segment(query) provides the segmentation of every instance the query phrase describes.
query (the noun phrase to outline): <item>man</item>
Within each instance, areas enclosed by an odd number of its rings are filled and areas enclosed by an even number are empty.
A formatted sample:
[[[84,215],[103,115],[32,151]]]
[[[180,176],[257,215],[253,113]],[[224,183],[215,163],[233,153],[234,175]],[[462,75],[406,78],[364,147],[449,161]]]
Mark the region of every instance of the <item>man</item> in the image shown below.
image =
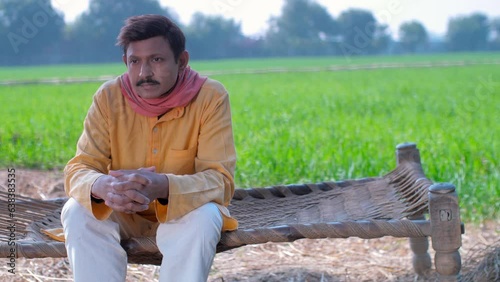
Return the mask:
[[[61,216],[69,261],[76,281],[125,281],[127,257],[119,241],[131,237],[156,235],[157,245],[163,256],[160,272],[160,281],[206,281],[222,231],[237,229],[237,223],[229,214],[227,207],[234,191],[235,152],[228,95],[223,86],[216,81],[202,77],[188,66],[189,55],[185,48],[185,39],[181,30],[167,18],[157,15],[144,15],[129,18],[119,34],[117,44],[123,47],[123,59],[128,71],[119,77],[102,85],[95,94],[84,123],[84,130],[78,142],[76,154],[65,167],[65,189],[70,198],[64,207]]]

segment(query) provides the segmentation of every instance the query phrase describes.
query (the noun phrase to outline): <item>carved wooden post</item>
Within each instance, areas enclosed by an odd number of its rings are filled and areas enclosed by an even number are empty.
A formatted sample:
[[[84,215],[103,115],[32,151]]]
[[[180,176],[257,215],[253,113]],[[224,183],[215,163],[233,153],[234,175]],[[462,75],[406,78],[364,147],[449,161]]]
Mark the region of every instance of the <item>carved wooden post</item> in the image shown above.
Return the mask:
[[[440,183],[432,185],[429,189],[429,208],[431,223],[431,228],[432,248],[436,251],[435,258],[435,267],[440,276],[440,281],[456,281],[458,277],[461,267],[461,258],[458,250],[461,246],[461,222],[460,218],[457,194],[454,185],[447,183]]]
[[[419,276],[425,276],[429,272],[432,265],[431,258],[428,252],[429,244],[427,237],[423,237],[419,238],[409,238],[410,247],[413,253],[412,263],[415,271]],[[412,143],[399,144],[396,148],[397,158],[397,164],[405,162],[415,162],[420,163],[420,155],[418,150],[416,144]],[[423,215],[417,215],[408,218],[411,220],[425,220],[425,216]]]
[[[399,164],[405,162],[414,162],[421,163],[419,151],[415,143],[403,143],[396,146],[397,164]]]

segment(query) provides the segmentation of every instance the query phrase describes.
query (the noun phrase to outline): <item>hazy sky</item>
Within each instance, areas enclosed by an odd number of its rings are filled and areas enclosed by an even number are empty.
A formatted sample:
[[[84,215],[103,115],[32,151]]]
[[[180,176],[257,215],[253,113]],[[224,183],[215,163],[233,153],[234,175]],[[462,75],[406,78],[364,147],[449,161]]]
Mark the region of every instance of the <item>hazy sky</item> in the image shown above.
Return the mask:
[[[500,16],[500,0],[494,0],[316,0],[316,2],[326,7],[331,15],[336,17],[343,11],[349,8],[363,8],[372,11],[378,21],[388,25],[393,36],[397,36],[398,27],[403,22],[411,20],[419,20],[425,25],[429,32],[442,35],[446,32],[448,19],[453,16],[469,14],[476,11],[481,12],[491,17]],[[280,14],[284,0],[160,0],[161,5],[168,7],[177,13],[182,23],[188,23],[193,13],[198,11],[207,14],[217,14],[228,18],[232,18],[241,23],[243,33],[247,35],[253,35],[261,33],[266,29],[269,16],[276,16]],[[89,0],[51,0],[55,7],[64,12],[66,21],[73,21],[77,15],[87,9]]]

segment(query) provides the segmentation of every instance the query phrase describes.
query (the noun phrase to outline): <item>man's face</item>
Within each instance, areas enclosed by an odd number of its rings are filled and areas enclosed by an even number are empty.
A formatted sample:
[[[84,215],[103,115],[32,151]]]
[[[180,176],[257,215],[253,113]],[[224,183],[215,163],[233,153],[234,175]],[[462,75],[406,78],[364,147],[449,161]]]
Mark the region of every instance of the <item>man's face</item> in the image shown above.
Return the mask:
[[[127,66],[129,75],[133,90],[140,96],[145,99],[157,98],[161,96],[171,89],[175,85],[178,75],[178,73],[186,67],[188,59],[188,55],[185,50],[181,55],[176,63],[173,52],[166,38],[162,36],[158,36],[143,40],[131,42],[128,46],[126,53],[123,56],[123,61]]]

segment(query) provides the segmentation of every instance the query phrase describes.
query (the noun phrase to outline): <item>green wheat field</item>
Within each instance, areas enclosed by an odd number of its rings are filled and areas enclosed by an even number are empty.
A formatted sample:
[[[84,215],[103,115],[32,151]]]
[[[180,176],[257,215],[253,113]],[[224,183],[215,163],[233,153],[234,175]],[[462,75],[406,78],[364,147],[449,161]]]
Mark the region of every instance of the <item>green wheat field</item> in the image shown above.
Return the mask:
[[[405,142],[415,142],[420,148],[424,170],[429,178],[436,182],[450,182],[457,186],[464,220],[477,222],[498,217],[500,206],[500,66],[500,54],[466,54],[420,56],[341,58],[337,57],[280,59],[208,61],[192,62],[192,67],[202,72],[224,72],[281,68],[289,71],[247,74],[241,73],[214,75],[210,76],[222,82],[230,93],[235,138],[238,160],[235,180],[237,187],[261,187],[270,185],[337,180],[382,175],[395,168],[395,145]],[[101,83],[57,84],[0,85],[0,168],[62,169],[75,152],[75,146],[82,129],[82,123],[94,93]],[[56,77],[96,77],[102,75],[118,75],[126,69],[122,64],[103,65],[79,65],[7,68],[0,68],[0,80],[29,80]],[[305,68],[388,63],[418,63],[422,62],[467,62],[463,65],[446,67],[369,69],[339,71],[292,71]]]

